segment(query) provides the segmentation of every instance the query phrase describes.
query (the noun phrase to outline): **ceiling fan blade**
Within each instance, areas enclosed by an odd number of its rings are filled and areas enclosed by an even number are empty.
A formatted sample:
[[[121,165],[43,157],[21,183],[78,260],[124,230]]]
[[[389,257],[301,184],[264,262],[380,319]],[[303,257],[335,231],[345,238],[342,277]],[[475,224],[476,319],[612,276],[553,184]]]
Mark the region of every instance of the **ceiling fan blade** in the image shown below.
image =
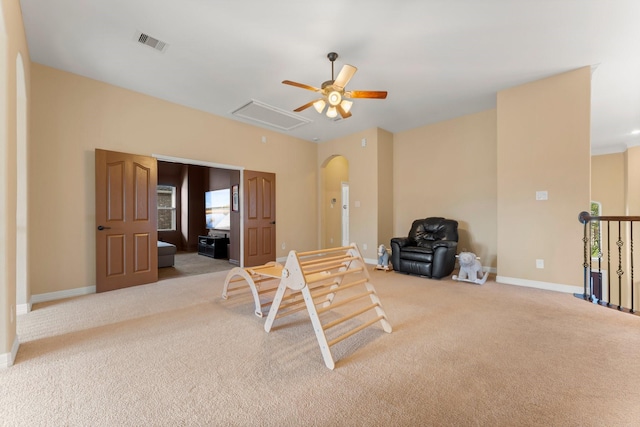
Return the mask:
[[[294,112],[300,112],[312,106],[318,100],[316,99],[295,109]]]
[[[319,89],[315,87],[304,84],[291,81],[287,80],[285,80],[281,83],[297,87],[316,92],[320,92],[320,89]]]
[[[344,96],[348,98],[365,98],[382,99],[386,99],[387,95],[387,91],[349,91],[345,92]]]
[[[351,65],[345,64],[338,75],[333,84],[333,86],[343,90],[349,81],[353,76],[357,70],[357,68]]]
[[[343,108],[339,103],[336,107],[337,111],[339,112],[343,119],[345,119],[350,117],[353,115],[349,112],[344,110]]]

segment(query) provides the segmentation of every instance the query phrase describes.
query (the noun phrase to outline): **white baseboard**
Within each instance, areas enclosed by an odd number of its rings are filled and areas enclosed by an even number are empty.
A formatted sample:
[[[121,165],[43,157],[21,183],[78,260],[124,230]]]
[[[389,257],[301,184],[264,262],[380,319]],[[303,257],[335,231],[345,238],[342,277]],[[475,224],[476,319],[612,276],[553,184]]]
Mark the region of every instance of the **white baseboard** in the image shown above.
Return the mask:
[[[40,294],[33,295],[31,299],[33,304],[37,303],[50,301],[73,297],[85,295],[92,294],[96,292],[96,286],[87,286],[89,287],[78,288],[66,290]]]
[[[366,264],[377,265],[378,261],[377,257],[376,259],[363,258]]]
[[[0,354],[0,369],[5,368],[11,367],[14,363],[18,351],[19,345],[19,341],[17,336],[16,336],[13,343],[11,351],[8,353]]]
[[[32,303],[30,300],[28,303],[22,304],[17,304],[16,307],[16,314],[19,315],[26,314],[30,312],[32,308]]]
[[[583,287],[556,283],[535,281],[524,279],[515,278],[502,276],[496,276],[496,282],[505,284],[528,287],[553,291],[567,293],[583,293]]]

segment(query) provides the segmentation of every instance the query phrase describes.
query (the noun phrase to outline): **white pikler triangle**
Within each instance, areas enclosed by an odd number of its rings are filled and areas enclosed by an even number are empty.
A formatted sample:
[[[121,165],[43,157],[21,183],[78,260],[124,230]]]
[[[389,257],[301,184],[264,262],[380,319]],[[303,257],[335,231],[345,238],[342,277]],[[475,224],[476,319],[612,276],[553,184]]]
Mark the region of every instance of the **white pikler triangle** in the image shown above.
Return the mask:
[[[291,251],[283,268],[280,283],[274,296],[265,325],[265,331],[270,332],[275,320],[302,310],[306,307],[327,368],[334,369],[335,364],[330,347],[360,331],[379,322],[385,332],[390,333],[392,329],[372,283],[364,261],[356,245],[352,244],[348,246],[305,252]],[[322,315],[338,307],[343,308],[342,317],[323,322]],[[342,328],[340,335],[328,340],[326,331],[337,329]]]

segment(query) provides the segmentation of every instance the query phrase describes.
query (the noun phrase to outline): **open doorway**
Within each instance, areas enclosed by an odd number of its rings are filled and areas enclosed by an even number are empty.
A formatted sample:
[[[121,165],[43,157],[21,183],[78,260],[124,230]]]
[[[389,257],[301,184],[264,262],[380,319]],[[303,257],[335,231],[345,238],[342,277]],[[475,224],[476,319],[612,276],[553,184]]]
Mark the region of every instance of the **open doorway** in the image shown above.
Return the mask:
[[[328,248],[349,244],[349,167],[348,160],[343,156],[337,155],[326,159],[321,168],[321,188],[320,195],[321,199],[319,204],[321,211],[321,243],[323,248]]]
[[[199,164],[185,163],[179,161],[158,159],[158,240],[175,246],[175,253],[169,263],[163,265],[158,271],[158,280],[228,270],[240,264],[240,213],[231,211],[231,188],[240,183],[240,170]]]
[[[349,207],[350,209],[349,200],[349,182],[341,182],[341,235],[341,242],[342,246],[347,246],[350,244],[349,233]]]

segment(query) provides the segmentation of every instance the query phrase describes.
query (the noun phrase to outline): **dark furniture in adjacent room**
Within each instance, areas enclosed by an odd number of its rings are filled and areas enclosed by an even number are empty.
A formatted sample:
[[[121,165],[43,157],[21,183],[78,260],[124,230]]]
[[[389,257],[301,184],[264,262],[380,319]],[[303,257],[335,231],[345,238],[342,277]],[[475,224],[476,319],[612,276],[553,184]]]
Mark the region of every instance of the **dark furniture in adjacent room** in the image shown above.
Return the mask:
[[[207,256],[218,259],[224,259],[228,258],[228,252],[227,250],[229,242],[229,237],[207,236],[198,236],[198,254]]]
[[[391,258],[394,271],[440,279],[451,274],[455,266],[458,237],[458,221],[437,217],[430,217],[425,219],[419,219],[414,221],[407,237],[397,237],[391,239],[391,246],[392,254]]]
[[[174,266],[174,257],[177,251],[177,247],[173,244],[161,241],[157,241],[158,257],[158,268],[169,267]]]

